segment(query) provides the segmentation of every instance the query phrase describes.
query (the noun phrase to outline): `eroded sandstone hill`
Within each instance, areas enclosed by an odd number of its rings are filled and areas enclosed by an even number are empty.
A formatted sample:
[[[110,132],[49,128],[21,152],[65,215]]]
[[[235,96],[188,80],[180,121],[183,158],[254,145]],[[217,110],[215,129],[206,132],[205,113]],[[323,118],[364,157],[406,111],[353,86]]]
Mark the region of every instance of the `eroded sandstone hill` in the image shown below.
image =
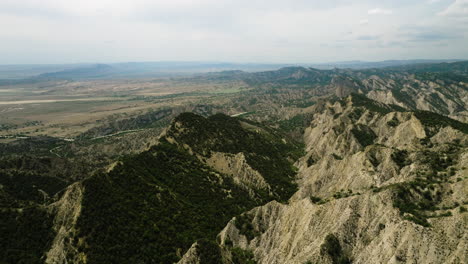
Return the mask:
[[[215,242],[217,234],[232,217],[273,200],[286,201],[298,189],[295,183],[296,169],[292,163],[303,154],[300,146],[286,139],[280,134],[255,122],[245,121],[219,114],[207,118],[191,113],[178,115],[160,137],[157,144],[142,152],[119,159],[105,169],[95,171],[91,175],[73,183],[60,179],[55,171],[61,168],[57,165],[51,164],[38,175],[40,168],[35,168],[33,162],[29,162],[26,168],[18,162],[19,157],[9,156],[9,165],[0,170],[2,178],[2,206],[1,217],[9,222],[2,223],[1,235],[9,240],[3,241],[2,248],[9,248],[1,256],[6,262],[56,263],[176,263],[196,240],[205,250],[200,256],[202,262],[219,263],[219,254],[211,253],[218,248]],[[29,198],[16,191],[27,187],[18,185],[22,179],[27,185],[34,175],[38,183],[31,183]]]
[[[145,126],[151,127],[136,134],[144,138],[136,143],[123,136],[102,144],[102,137],[115,130],[97,129],[90,139],[71,143],[52,138],[30,139],[0,146],[0,236],[0,262],[13,263],[310,263],[466,263],[468,252],[466,225],[468,221],[468,124],[431,112],[408,110],[404,104],[387,104],[369,99],[360,87],[355,95],[351,86],[361,84],[349,77],[331,79],[330,89],[338,89],[341,97],[306,107],[299,120],[287,120],[267,125],[219,114],[206,117],[191,113],[178,114],[170,123],[165,116],[160,124],[159,114],[153,119],[146,116],[113,124],[111,128],[139,129]],[[296,74],[294,80],[307,77],[309,73]],[[119,156],[107,155],[117,151],[126,155]],[[283,133],[292,127],[294,132],[287,136]],[[166,122],[170,125],[157,137]],[[302,139],[292,139],[290,135],[300,135]]]
[[[226,263],[415,263],[466,263],[468,254],[467,214],[468,168],[468,125],[428,112],[408,112],[399,107],[376,102],[360,95],[352,95],[340,101],[328,103],[314,114],[313,120],[305,132],[306,155],[297,162],[299,189],[287,203],[272,201],[232,219],[218,236],[220,258]],[[197,252],[201,247],[195,244],[179,263],[197,263]]]

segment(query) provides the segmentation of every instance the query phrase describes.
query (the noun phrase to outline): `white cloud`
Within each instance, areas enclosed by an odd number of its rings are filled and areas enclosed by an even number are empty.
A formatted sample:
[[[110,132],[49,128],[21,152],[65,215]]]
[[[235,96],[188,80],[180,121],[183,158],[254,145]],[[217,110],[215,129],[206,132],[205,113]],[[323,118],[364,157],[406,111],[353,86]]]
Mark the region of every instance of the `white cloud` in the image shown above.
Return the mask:
[[[439,5],[429,5],[427,0],[289,0],[74,0],[0,0],[0,63],[59,63],[91,61],[109,62],[118,61],[196,60],[268,62],[314,62],[352,59],[373,60],[395,58],[425,57],[442,56],[451,52],[451,57],[461,57],[468,53],[466,42],[468,35],[465,24],[456,19],[448,19],[444,16],[434,16],[434,9],[441,9]],[[396,46],[384,50],[379,43],[405,42],[407,37],[398,35],[401,29],[418,24],[431,28],[442,25],[448,35],[459,34],[460,38],[444,39],[450,45],[444,54],[440,48],[426,45],[424,41],[413,42],[414,49]],[[432,31],[421,34],[414,36],[427,39],[436,38]],[[448,7],[446,15],[461,11]],[[459,7],[460,1],[453,4]],[[449,1],[445,0],[440,5]]]
[[[368,14],[373,15],[378,15],[380,14],[385,15],[389,15],[393,13],[393,11],[388,9],[374,8],[375,9],[368,10]]]
[[[455,2],[454,2],[443,11],[438,14],[441,16],[459,17],[462,18],[468,18],[468,0],[455,0]]]

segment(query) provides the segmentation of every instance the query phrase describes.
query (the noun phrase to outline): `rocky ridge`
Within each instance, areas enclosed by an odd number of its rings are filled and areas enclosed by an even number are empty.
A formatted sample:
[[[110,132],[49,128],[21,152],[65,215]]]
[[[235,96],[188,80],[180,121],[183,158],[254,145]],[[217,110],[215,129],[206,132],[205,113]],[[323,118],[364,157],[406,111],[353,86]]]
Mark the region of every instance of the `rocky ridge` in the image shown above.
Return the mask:
[[[240,249],[252,252],[257,263],[466,263],[468,237],[465,231],[468,220],[465,207],[468,187],[467,153],[468,137],[463,127],[443,125],[429,127],[426,119],[414,112],[408,112],[400,107],[384,105],[361,96],[355,95],[334,103],[329,103],[315,115],[304,136],[307,154],[296,163],[299,168],[299,189],[287,204],[271,202],[232,219],[219,235],[220,245],[225,264],[232,261],[233,253]]]

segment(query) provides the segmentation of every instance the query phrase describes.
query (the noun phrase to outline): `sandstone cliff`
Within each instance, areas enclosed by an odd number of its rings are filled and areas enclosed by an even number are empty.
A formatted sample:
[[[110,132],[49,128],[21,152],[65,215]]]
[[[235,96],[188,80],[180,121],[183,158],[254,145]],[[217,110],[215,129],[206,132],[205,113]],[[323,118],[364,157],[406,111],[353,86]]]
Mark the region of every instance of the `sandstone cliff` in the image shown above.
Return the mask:
[[[467,262],[468,249],[466,227],[468,220],[466,209],[468,185],[468,138],[465,125],[461,123],[451,123],[440,116],[435,124],[419,113],[409,112],[397,107],[385,105],[354,95],[342,101],[327,104],[315,114],[312,122],[305,132],[306,155],[297,162],[299,189],[287,203],[270,202],[232,219],[218,237],[226,263],[231,263],[236,251],[241,250],[252,252],[257,263],[463,263]]]

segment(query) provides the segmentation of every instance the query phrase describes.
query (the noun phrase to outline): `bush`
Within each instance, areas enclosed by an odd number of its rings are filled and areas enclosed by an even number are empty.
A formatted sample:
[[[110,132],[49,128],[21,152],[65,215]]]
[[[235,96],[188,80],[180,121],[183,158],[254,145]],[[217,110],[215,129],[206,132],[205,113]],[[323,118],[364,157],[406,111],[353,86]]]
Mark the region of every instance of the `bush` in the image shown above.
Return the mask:
[[[256,231],[252,224],[253,218],[253,216],[249,214],[245,213],[236,217],[235,221],[235,225],[241,234],[246,236],[248,240],[251,240],[260,234],[258,231]]]
[[[315,164],[316,162],[316,161],[311,155],[307,160],[307,166],[309,167]]]
[[[366,147],[366,146],[374,144],[374,141],[377,136],[375,134],[369,127],[362,125],[358,125],[358,126],[352,129],[351,132],[354,136],[361,146]]]
[[[388,126],[395,127],[399,125],[399,124],[398,120],[394,119],[393,119],[387,122],[387,124]]]
[[[327,254],[331,259],[333,264],[348,264],[352,263],[349,257],[343,252],[342,248],[338,239],[335,235],[331,234],[328,234],[325,239],[324,243],[321,246],[321,250],[322,254]]]
[[[411,162],[409,159],[409,156],[407,151],[405,150],[400,150],[396,149],[391,155],[391,159],[397,164],[400,169],[412,163]]]
[[[314,203],[320,203],[322,200],[320,197],[312,196],[310,196],[310,200]]]
[[[255,264],[257,263],[254,258],[254,254],[250,250],[246,250],[236,247],[232,249],[231,250],[232,256],[232,260],[233,264]]]
[[[204,239],[199,241],[198,240],[197,248],[198,254],[199,252],[200,262],[206,264],[217,264],[222,263],[222,259],[220,247],[219,248],[218,244],[211,240]]]

